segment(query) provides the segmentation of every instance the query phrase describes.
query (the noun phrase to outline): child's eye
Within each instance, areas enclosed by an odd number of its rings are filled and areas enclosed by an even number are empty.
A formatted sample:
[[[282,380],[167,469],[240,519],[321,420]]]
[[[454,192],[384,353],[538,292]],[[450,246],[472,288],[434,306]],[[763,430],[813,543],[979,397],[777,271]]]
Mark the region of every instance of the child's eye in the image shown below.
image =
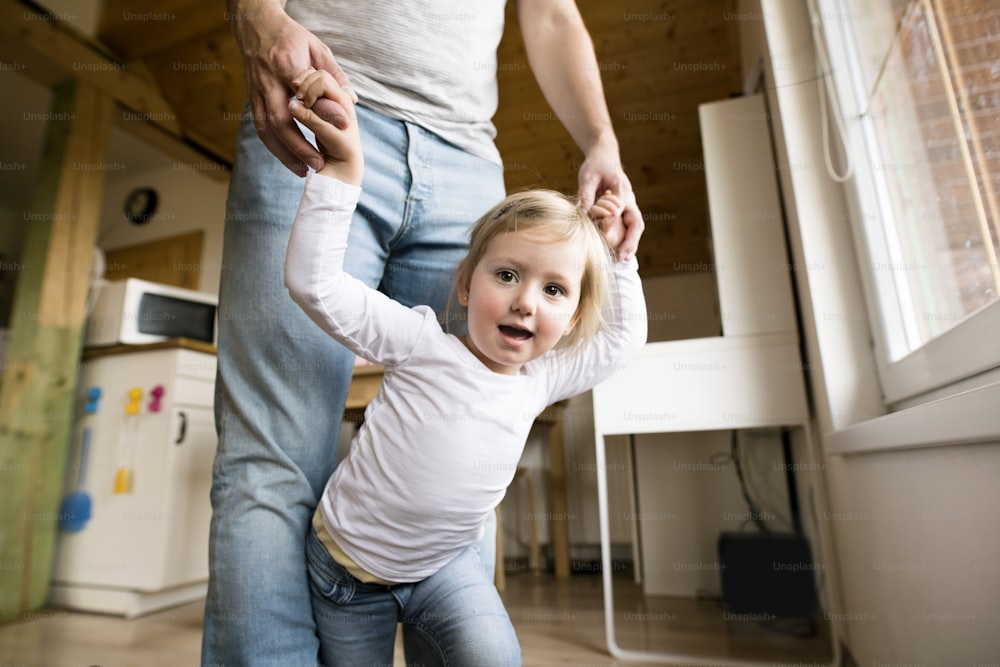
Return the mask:
[[[565,292],[562,287],[557,285],[551,284],[544,288],[545,293],[551,296],[561,296],[565,294]]]
[[[511,270],[502,269],[498,271],[497,270],[496,274],[499,280],[506,283],[515,281],[516,276]]]

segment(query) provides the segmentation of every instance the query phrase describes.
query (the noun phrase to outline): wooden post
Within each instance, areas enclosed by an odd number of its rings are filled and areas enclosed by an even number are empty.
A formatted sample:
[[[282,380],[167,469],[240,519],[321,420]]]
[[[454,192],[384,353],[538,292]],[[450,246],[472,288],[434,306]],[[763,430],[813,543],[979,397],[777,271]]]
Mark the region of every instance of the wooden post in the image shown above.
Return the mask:
[[[63,495],[68,444],[75,407],[75,396],[86,298],[106,172],[112,168],[106,161],[114,110],[113,100],[89,83],[79,82],[56,86],[39,177],[31,210],[22,216],[27,230],[11,316],[10,335],[0,388],[0,487],[4,496],[0,509],[0,620],[13,619],[44,604],[51,574],[60,502]]]

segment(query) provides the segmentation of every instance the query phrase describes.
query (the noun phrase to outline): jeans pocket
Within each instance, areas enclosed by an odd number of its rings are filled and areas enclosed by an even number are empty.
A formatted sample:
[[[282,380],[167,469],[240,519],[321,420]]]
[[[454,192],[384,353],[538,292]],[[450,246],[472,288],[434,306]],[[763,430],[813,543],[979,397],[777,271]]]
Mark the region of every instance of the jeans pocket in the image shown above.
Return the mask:
[[[347,604],[352,600],[356,591],[355,578],[344,568],[336,562],[312,531],[310,530],[307,537],[307,567],[311,587],[315,594],[319,595],[336,604]]]

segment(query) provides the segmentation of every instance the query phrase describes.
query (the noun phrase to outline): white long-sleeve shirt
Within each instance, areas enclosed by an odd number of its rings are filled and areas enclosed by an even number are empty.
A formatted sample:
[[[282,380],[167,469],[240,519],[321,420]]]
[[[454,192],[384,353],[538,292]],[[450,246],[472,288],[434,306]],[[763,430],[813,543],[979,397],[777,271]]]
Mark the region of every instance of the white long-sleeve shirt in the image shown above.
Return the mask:
[[[550,404],[586,391],[625,365],[646,341],[646,310],[635,259],[614,264],[604,314],[606,324],[592,340],[575,348],[554,350],[524,364],[518,376],[491,372],[458,338],[443,331],[433,311],[425,306],[408,308],[343,272],[349,225],[361,189],[315,173],[308,178],[290,238],[285,264],[285,283],[292,297],[325,332],[361,357],[385,366],[381,390],[365,411],[365,419],[348,453],[328,482],[319,506],[325,526],[341,550],[366,572],[390,582],[413,582],[429,577],[469,545],[481,539],[483,524],[502,498],[513,477],[533,420]]]

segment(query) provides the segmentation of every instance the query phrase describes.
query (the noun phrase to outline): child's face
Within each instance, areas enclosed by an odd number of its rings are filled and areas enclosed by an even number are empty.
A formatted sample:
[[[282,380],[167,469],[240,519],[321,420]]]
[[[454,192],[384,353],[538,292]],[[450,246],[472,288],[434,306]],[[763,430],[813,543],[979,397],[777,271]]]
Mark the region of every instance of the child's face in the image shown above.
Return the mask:
[[[486,251],[473,271],[468,289],[460,292],[460,297],[468,308],[468,333],[462,341],[483,363],[496,372],[506,374],[517,374],[523,364],[551,350],[576,323],[582,276],[584,271],[582,241],[556,242],[543,241],[529,232],[519,231],[501,234],[490,241]]]

